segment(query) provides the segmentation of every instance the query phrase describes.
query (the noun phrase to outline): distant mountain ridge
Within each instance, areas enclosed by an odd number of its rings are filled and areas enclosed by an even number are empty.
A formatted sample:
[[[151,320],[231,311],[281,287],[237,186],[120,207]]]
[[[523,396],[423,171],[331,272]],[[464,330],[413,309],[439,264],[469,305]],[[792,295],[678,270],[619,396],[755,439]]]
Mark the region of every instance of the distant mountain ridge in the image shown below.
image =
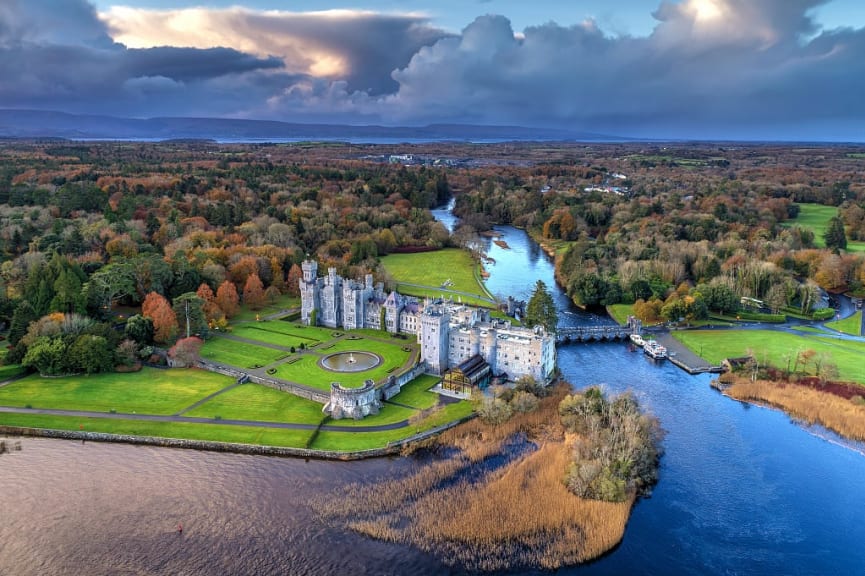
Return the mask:
[[[478,125],[436,124],[418,127],[398,126],[315,124],[289,123],[280,121],[182,117],[162,117],[138,119],[96,115],[79,115],[52,111],[1,109],[0,114],[0,138],[127,139],[131,140],[140,139],[199,139],[241,141],[315,139],[332,140],[419,140],[438,141],[521,140],[624,141],[628,138],[560,129]]]

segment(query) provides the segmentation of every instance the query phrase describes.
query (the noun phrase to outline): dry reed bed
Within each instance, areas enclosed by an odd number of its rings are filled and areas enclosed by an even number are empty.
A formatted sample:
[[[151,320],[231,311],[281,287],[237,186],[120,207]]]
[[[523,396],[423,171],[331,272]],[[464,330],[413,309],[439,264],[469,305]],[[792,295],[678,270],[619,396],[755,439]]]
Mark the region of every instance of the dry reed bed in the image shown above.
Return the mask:
[[[865,441],[865,406],[833,394],[822,392],[811,388],[790,384],[760,380],[752,381],[746,378],[738,378],[723,393],[737,400],[765,403],[783,410],[795,418],[812,424],[816,423],[832,430],[842,436],[856,440]]]
[[[568,491],[563,481],[572,453],[571,443],[566,441],[557,412],[558,404],[568,392],[567,386],[560,386],[550,397],[542,399],[537,410],[527,414],[518,414],[500,426],[489,426],[475,420],[443,434],[437,441],[442,446],[459,448],[458,454],[443,461],[434,461],[409,476],[372,485],[353,485],[341,498],[322,503],[325,515],[360,533],[382,540],[409,544],[434,554],[450,565],[458,565],[473,571],[487,571],[526,566],[550,569],[582,562],[598,557],[621,541],[634,498],[620,504],[580,499]],[[477,482],[453,481],[491,457],[505,454],[508,440],[523,433],[540,446],[487,473]]]

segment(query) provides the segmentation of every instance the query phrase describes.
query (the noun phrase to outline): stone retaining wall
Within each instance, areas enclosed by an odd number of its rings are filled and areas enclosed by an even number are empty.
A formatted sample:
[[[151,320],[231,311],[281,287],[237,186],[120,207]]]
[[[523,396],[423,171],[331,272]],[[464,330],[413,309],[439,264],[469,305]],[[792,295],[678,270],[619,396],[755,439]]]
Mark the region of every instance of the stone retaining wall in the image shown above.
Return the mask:
[[[348,461],[387,456],[399,454],[405,446],[431,437],[475,417],[471,415],[458,421],[452,422],[415,435],[382,448],[351,452],[328,451],[307,449],[209,441],[112,434],[77,430],[61,430],[41,429],[11,426],[0,426],[0,434],[8,435],[89,441],[123,443],[129,444],[235,453],[257,455],[293,457]]]

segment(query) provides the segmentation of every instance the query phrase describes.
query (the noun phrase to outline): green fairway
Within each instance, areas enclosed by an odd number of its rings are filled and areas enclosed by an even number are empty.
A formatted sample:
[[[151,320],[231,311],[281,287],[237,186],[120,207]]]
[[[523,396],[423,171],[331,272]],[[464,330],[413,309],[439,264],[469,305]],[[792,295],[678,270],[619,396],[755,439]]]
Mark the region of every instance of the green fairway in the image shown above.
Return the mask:
[[[860,335],[862,323],[862,312],[859,311],[847,318],[842,320],[826,323],[825,326],[843,333],[856,336]]]
[[[190,369],[161,370],[150,368],[145,368],[139,373],[110,373],[85,376],[71,376],[60,378],[45,378],[35,375],[19,380],[0,388],[0,404],[5,406],[79,410],[127,413],[135,412],[159,415],[173,414],[206,396],[233,384],[232,378],[200,370]]]
[[[397,289],[402,293],[423,296],[439,296],[443,293],[435,288],[443,288],[475,295],[482,298],[490,297],[478,278],[478,265],[467,251],[454,248],[436,251],[411,254],[392,254],[381,258],[381,262],[387,271],[401,286]],[[404,283],[428,286],[432,288],[427,290],[404,285]],[[469,297],[463,297],[463,301],[469,302]]]
[[[322,405],[285,392],[252,383],[247,383],[217,396],[195,409],[185,413],[184,416],[258,421],[288,423],[297,423],[317,425],[323,420]]]
[[[831,218],[837,215],[838,211],[836,207],[813,204],[799,204],[800,212],[796,219],[791,220],[784,223],[785,226],[790,226],[797,225],[810,230],[814,233],[814,241],[816,246],[820,248],[825,247],[825,242],[823,236],[826,231],[829,222]],[[856,242],[848,241],[847,251],[852,252],[865,252],[865,242]]]
[[[251,368],[255,366],[263,366],[272,363],[288,354],[288,352],[232,340],[217,336],[206,341],[201,351],[201,357],[241,368]]]
[[[719,364],[725,358],[742,356],[750,352],[754,354],[760,363],[767,363],[785,370],[789,364],[792,369],[797,353],[807,350],[812,350],[823,357],[826,363],[836,365],[838,369],[838,377],[842,380],[865,384],[865,365],[861,362],[865,351],[865,342],[848,341],[830,337],[813,336],[809,334],[800,335],[777,331],[757,330],[733,330],[711,331],[674,331],[673,336],[696,353],[702,352],[702,357],[712,364]],[[808,372],[814,373],[814,365],[808,365]]]

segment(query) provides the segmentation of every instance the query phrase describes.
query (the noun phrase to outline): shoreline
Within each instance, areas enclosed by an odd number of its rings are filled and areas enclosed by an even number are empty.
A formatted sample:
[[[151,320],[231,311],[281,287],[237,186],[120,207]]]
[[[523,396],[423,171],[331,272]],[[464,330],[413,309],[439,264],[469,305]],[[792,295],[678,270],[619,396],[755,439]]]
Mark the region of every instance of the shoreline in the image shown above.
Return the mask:
[[[400,455],[406,448],[415,443],[427,440],[439,434],[473,419],[475,414],[468,416],[419,433],[381,448],[344,452],[293,447],[250,444],[164,437],[125,435],[77,430],[67,430],[0,425],[0,434],[13,437],[33,437],[70,440],[75,440],[150,446],[230,453],[338,461],[349,461]]]

